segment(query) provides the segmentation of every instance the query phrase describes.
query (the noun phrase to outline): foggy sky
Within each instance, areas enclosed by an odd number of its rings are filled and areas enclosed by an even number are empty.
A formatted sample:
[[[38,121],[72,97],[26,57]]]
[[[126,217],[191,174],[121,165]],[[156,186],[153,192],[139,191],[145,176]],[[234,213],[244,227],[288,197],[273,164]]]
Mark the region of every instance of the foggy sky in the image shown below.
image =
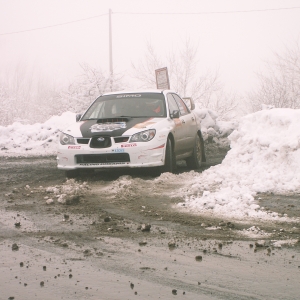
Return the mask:
[[[105,71],[109,71],[108,28],[108,11],[112,9],[113,57],[114,72],[129,72],[132,63],[136,64],[144,57],[147,41],[150,41],[158,53],[163,57],[170,53],[183,49],[183,45],[188,38],[198,49],[199,66],[204,70],[219,68],[221,79],[229,89],[240,92],[248,91],[255,83],[255,73],[263,68],[263,60],[272,59],[272,52],[282,52],[285,46],[293,45],[299,37],[300,29],[300,7],[300,0],[262,0],[258,1],[202,0],[118,0],[11,0],[0,0],[0,74],[20,64],[25,65],[52,78],[63,81],[68,80],[80,72],[79,63],[85,62],[98,67]],[[291,8],[295,9],[275,10],[279,8]]]

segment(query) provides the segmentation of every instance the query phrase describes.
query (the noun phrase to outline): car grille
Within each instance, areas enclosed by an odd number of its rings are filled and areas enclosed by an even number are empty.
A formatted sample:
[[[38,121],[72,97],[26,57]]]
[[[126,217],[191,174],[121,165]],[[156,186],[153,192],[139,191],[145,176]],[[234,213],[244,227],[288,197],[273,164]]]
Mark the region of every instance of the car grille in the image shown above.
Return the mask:
[[[99,136],[95,137],[94,136],[91,140],[91,144],[90,147],[93,148],[106,148],[111,146],[111,141],[110,137],[103,137],[104,139],[105,140],[101,141],[96,140],[101,137]],[[115,137],[113,138],[115,143],[123,143],[128,141],[130,137],[126,136],[118,136],[120,137]],[[77,138],[77,143],[80,144],[89,144],[90,139],[88,138]]]
[[[107,136],[96,136],[92,138],[90,144],[90,148],[107,148],[111,146],[111,138]]]
[[[122,137],[115,137],[114,139],[115,143],[123,143],[128,141],[129,137],[124,137],[120,136]]]
[[[90,139],[84,138],[80,139],[82,138],[78,138],[77,141],[78,144],[88,144]]]
[[[93,154],[79,155],[75,155],[76,161],[78,163],[104,163],[123,162],[130,162],[130,158],[128,153],[113,153],[111,154]]]

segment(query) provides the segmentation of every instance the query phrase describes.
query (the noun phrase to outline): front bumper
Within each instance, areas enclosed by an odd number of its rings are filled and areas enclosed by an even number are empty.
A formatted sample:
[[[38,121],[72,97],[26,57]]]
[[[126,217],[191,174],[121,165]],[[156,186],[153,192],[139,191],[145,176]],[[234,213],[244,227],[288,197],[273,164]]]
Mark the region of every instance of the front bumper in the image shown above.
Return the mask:
[[[83,169],[93,169],[122,168],[129,168],[150,167],[161,166],[164,164],[165,150],[165,141],[153,139],[152,141],[146,142],[126,143],[118,144],[120,143],[113,144],[107,148],[92,148],[88,145],[77,144],[75,145],[59,145],[57,157],[57,165],[58,169],[66,170]]]

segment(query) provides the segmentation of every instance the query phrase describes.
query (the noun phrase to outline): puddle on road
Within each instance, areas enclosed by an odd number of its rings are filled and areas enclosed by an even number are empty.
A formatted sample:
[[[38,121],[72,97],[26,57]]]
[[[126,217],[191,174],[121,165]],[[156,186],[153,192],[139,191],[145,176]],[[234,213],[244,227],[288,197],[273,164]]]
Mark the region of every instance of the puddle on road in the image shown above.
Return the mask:
[[[74,258],[71,254],[67,253],[64,259],[60,256],[21,244],[16,252],[12,250],[12,243],[5,242],[0,244],[1,256],[7,258],[0,263],[0,283],[1,299],[20,299],[24,300],[29,299],[41,299],[45,300],[62,299],[131,299],[135,297],[138,299],[159,299],[171,299],[172,291],[170,287],[157,284],[141,278],[136,278],[122,274],[120,272],[104,270],[99,262],[96,263],[90,260]],[[185,299],[195,299],[195,294],[191,293],[186,295]],[[212,298],[204,296],[203,300]]]
[[[97,257],[93,254],[87,257],[83,256],[83,249],[79,252],[69,248],[56,250],[55,245],[43,244],[38,247],[17,243],[18,249],[13,251],[14,240],[10,240],[0,243],[0,248],[2,259],[0,266],[0,289],[3,299],[42,299],[131,299],[135,297],[139,299],[174,299],[175,295],[184,295],[184,299],[216,299],[271,299],[275,295],[280,299],[296,299],[300,292],[300,248],[282,244],[281,248],[273,246],[275,242],[247,242],[243,241],[225,242],[218,241],[174,238],[171,243],[165,239],[153,238],[149,235],[145,235],[143,242],[136,240],[127,240],[110,237],[96,239],[84,248],[99,249],[104,253],[101,257]]]
[[[0,211],[1,223],[10,228],[10,229],[15,228],[19,229],[20,232],[33,232],[38,230],[37,228],[27,215],[22,212],[12,212],[5,210],[1,210],[0,208]]]

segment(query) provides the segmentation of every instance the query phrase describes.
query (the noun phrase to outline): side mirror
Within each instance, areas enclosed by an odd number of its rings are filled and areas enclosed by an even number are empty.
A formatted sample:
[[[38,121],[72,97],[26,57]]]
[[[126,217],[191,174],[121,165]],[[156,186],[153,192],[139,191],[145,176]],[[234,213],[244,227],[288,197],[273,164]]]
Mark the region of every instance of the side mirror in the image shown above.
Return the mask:
[[[81,118],[82,115],[80,114],[76,114],[76,122],[78,122]]]
[[[194,110],[195,108],[195,104],[192,98],[193,97],[187,97],[183,98],[183,99],[187,106],[190,110]]]
[[[173,120],[175,118],[179,118],[180,114],[179,110],[174,110],[171,114],[170,112],[170,116]]]

